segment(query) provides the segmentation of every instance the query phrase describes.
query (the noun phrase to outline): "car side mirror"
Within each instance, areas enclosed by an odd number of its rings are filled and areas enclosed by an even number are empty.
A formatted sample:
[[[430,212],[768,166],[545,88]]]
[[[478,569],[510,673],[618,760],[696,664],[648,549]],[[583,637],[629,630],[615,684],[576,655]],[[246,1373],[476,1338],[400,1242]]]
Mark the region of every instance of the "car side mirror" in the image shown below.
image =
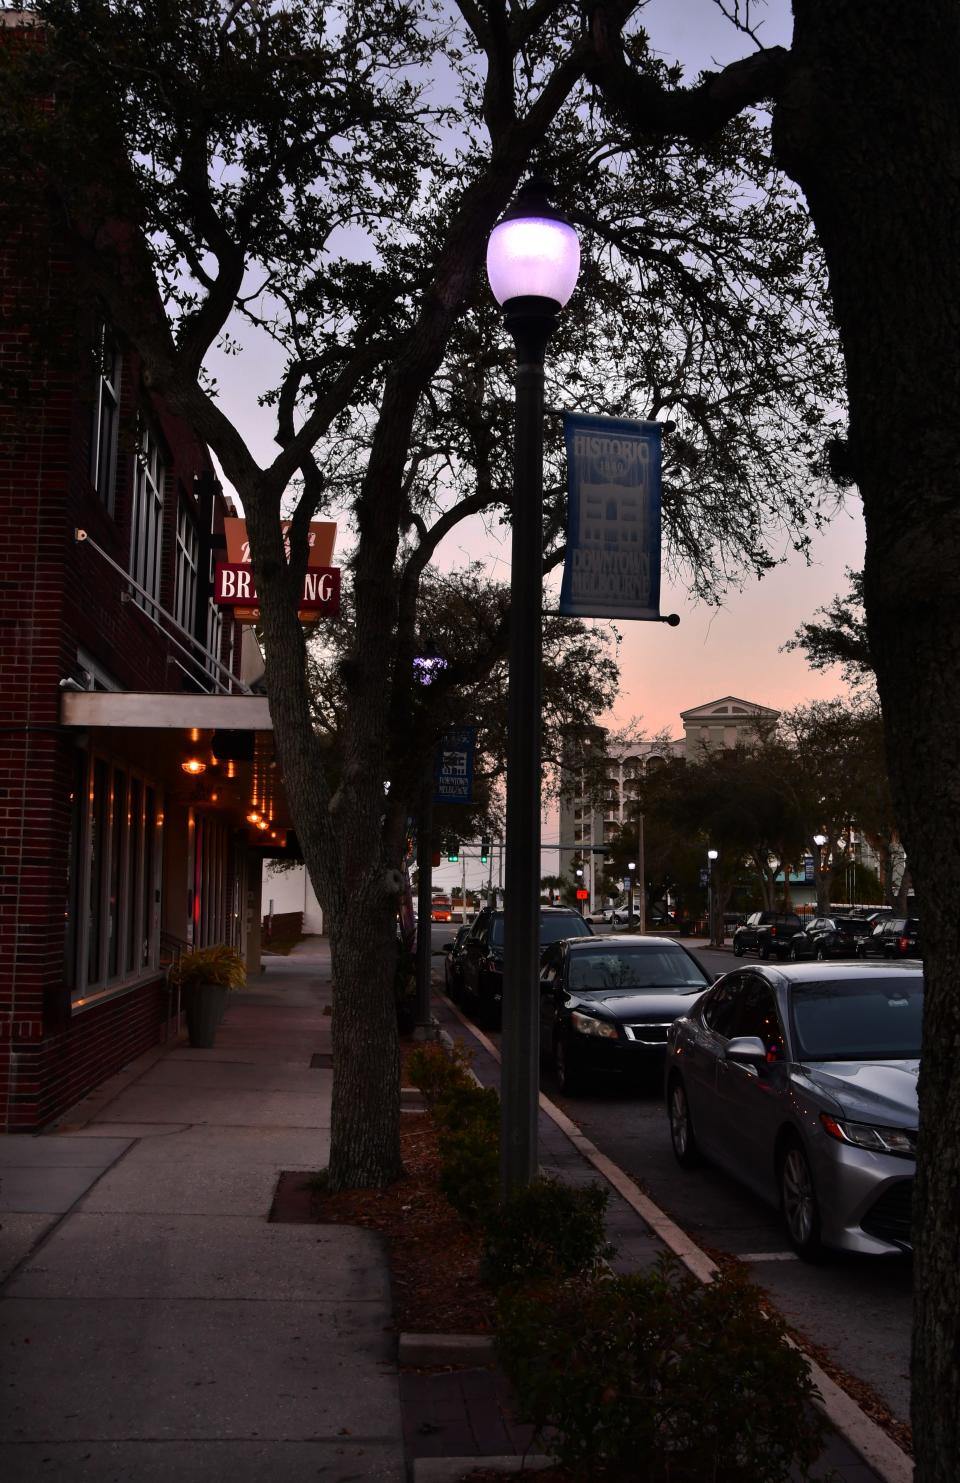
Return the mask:
[[[725,1051],[725,1059],[741,1065],[758,1067],[767,1063],[767,1051],[761,1039],[755,1036],[735,1036],[729,1042]]]

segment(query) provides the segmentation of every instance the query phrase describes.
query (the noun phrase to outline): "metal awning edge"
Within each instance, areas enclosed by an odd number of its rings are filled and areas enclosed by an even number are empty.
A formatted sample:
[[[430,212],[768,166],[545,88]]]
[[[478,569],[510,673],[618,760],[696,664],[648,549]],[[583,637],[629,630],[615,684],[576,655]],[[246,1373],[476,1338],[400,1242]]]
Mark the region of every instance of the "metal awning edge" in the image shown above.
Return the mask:
[[[266,696],[190,694],[186,692],[66,691],[61,694],[60,721],[66,727],[109,727],[175,730],[189,728],[269,731],[273,728]]]

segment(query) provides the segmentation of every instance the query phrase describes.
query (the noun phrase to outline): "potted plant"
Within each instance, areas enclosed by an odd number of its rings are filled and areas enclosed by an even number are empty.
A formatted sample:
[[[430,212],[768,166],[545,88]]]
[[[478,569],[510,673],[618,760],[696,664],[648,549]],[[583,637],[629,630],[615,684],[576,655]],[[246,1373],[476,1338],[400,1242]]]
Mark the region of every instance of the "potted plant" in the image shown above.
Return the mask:
[[[197,1048],[213,1048],[217,1028],[224,1013],[228,990],[245,985],[246,975],[243,961],[235,949],[224,944],[217,944],[191,951],[180,957],[172,972],[173,981],[180,989],[186,1013],[190,1046]]]

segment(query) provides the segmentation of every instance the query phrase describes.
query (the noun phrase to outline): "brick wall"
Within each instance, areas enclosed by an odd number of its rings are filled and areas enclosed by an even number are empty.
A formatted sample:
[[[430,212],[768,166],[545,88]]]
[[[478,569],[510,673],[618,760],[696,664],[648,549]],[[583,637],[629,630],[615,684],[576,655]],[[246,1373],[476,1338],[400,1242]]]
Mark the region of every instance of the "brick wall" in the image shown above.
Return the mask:
[[[183,672],[169,663],[170,645],[136,603],[124,600],[126,583],[88,543],[74,541],[78,526],[122,567],[129,565],[131,504],[138,408],[145,400],[137,357],[125,350],[120,387],[120,440],[114,514],[99,500],[89,478],[93,365],[90,351],[97,307],[85,301],[66,257],[39,231],[48,256],[26,255],[23,240],[0,245],[0,659],[0,1130],[20,1131],[41,1127],[160,1038],[166,998],[163,982],[146,983],[80,1010],[72,1010],[64,953],[71,806],[78,737],[59,728],[60,680],[76,674],[79,645],[125,689],[157,691],[183,689]],[[211,471],[210,455],[185,426],[154,404],[152,411],[167,447],[161,604],[173,609],[177,504],[182,490],[192,502],[195,476]],[[61,307],[60,340],[47,342],[30,317],[54,301]]]

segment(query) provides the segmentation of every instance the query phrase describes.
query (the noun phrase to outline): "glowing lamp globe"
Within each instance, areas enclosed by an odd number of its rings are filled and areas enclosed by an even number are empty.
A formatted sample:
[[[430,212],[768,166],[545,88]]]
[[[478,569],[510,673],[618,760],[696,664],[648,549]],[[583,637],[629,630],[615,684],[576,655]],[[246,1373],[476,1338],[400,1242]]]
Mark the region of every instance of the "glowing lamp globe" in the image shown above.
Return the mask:
[[[518,298],[545,298],[561,307],[567,303],[577,283],[580,264],[580,246],[576,232],[549,204],[547,182],[534,179],[522,186],[514,203],[491,233],[488,241],[486,265],[491,290],[498,303],[505,305]]]

